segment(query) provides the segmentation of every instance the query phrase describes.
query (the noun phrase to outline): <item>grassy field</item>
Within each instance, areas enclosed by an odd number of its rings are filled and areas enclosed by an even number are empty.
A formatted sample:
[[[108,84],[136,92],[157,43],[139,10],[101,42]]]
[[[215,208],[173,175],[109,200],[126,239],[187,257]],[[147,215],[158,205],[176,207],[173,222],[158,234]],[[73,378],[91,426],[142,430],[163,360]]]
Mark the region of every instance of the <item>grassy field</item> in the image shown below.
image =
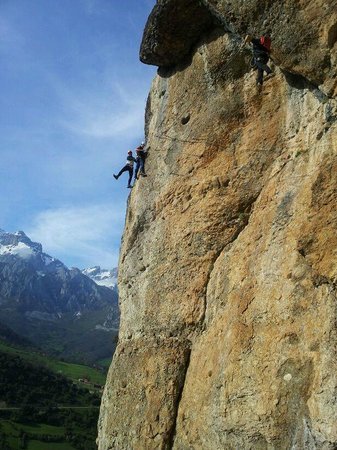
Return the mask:
[[[12,347],[0,341],[0,351],[7,353],[14,354],[34,364],[40,364],[47,367],[53,371],[61,374],[75,381],[76,381],[80,378],[86,378],[93,383],[104,385],[106,376],[106,374],[100,371],[90,367],[82,365],[63,362],[43,355],[41,354],[23,349]]]
[[[95,441],[97,434],[98,406],[101,389],[93,384],[104,385],[106,376],[104,372],[85,365],[66,363],[45,355],[32,347],[15,346],[0,340],[1,376],[3,395],[12,392],[1,407],[0,428],[0,449],[23,450],[75,450],[79,448],[89,450],[96,449]],[[21,375],[13,385],[15,374],[10,372],[15,369]],[[78,382],[79,379],[87,379],[89,383]],[[24,399],[31,395],[30,400],[24,404]],[[50,408],[49,403],[60,407]],[[53,384],[48,384],[48,379],[52,380]],[[75,382],[79,387],[75,387],[71,381]],[[56,378],[55,373],[63,376]],[[27,377],[21,377],[27,371]]]
[[[50,369],[63,375],[74,380],[81,378],[86,378],[92,382],[97,384],[104,385],[106,377],[107,375],[95,369],[82,365],[68,363],[57,361],[49,360],[46,364]]]
[[[103,359],[99,361],[98,362],[99,365],[107,369],[110,367],[112,360],[112,358],[106,358],[104,359]]]
[[[70,444],[65,442],[61,443],[48,443],[40,441],[34,440],[30,440],[27,447],[27,450],[76,450],[75,447],[71,446]]]
[[[19,424],[20,429],[28,433],[41,434],[39,435],[46,434],[56,436],[63,436],[64,434],[64,428],[50,425],[42,424],[27,425],[23,424]]]
[[[34,426],[25,425],[20,423],[5,420],[0,422],[0,430],[6,434],[8,444],[12,450],[18,450],[22,449],[21,441],[21,437],[22,432],[35,434],[35,439],[28,439],[26,449],[29,450],[77,450],[63,439],[61,442],[46,442],[42,440],[38,440],[38,435],[47,435],[60,438],[61,439],[65,432],[64,427],[57,427],[43,424],[39,424]]]
[[[33,433],[39,435],[47,434],[55,436],[64,436],[64,428],[62,427],[55,426],[43,424],[37,424],[29,425],[11,421],[9,420],[1,420],[0,425],[0,430],[4,431],[7,434],[17,436],[20,430],[29,433]]]

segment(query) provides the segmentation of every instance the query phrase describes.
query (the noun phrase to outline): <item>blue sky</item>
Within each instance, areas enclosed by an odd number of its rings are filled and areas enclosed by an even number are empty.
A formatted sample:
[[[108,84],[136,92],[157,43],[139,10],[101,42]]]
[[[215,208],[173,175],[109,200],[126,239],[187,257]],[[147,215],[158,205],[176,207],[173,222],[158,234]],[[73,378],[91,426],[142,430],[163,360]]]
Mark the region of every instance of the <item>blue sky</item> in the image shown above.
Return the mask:
[[[126,201],[128,193],[126,175],[117,182],[111,177],[124,163],[126,150],[134,149],[143,138],[145,102],[156,69],[139,63],[138,55],[144,24],[156,0],[0,0],[0,87],[0,227],[8,231],[24,230],[33,240],[41,242],[45,251],[70,266],[87,267],[95,264],[110,268],[117,264],[120,240],[124,222]]]

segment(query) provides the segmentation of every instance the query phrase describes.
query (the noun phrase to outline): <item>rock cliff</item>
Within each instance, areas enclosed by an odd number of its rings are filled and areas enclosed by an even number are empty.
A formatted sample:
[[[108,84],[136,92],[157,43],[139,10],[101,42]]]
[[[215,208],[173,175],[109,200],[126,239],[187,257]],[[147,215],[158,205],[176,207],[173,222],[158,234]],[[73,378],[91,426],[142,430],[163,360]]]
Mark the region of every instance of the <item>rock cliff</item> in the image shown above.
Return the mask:
[[[150,148],[147,163],[148,177],[138,181],[129,199],[119,267],[121,322],[119,342],[109,373],[101,407],[98,442],[100,450],[121,449],[337,449],[337,335],[337,129],[337,2],[330,0],[273,1],[269,0],[158,0],[146,26],[141,49],[141,61],[160,66],[149,96],[146,114],[147,143]],[[244,33],[260,34],[267,28],[272,30],[274,76],[267,80],[261,93],[256,92],[254,72],[249,69],[250,51],[240,49]]]

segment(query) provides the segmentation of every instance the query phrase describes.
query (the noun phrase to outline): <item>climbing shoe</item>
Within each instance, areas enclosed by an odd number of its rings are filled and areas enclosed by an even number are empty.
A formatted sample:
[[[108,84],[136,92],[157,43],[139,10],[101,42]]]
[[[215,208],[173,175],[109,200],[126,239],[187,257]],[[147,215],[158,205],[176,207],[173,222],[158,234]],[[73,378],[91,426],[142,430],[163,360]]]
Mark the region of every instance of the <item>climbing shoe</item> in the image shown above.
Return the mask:
[[[269,78],[273,78],[275,76],[275,72],[270,72],[272,73],[267,74],[264,79],[265,81],[271,79]]]
[[[118,180],[118,176],[114,174],[113,173],[113,177],[117,180]]]
[[[257,83],[256,86],[256,90],[257,94],[261,94],[263,89],[263,85],[259,83]]]

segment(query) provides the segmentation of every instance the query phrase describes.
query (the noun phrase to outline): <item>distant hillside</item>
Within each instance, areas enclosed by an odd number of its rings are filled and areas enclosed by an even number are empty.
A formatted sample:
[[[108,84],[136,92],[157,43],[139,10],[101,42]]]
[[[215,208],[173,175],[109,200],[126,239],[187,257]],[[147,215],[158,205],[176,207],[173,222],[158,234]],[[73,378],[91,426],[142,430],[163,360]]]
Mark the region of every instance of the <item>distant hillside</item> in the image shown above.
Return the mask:
[[[78,269],[74,268],[69,269],[60,261],[43,252],[41,244],[33,242],[21,231],[11,234],[0,229],[0,320],[18,333],[57,357],[62,357],[73,361],[91,363],[111,356],[117,339],[119,323],[118,297],[116,291],[105,286],[100,286]]]
[[[36,406],[61,405],[65,405],[76,406],[92,404],[99,405],[99,396],[96,394],[90,394],[87,389],[81,388],[64,376],[56,373],[45,367],[28,362],[18,356],[8,354],[0,350],[0,400],[10,406],[20,406],[27,404]]]
[[[99,392],[80,386],[61,374],[38,363],[38,358],[33,362],[14,354],[10,354],[10,349],[0,346],[0,448],[4,450],[15,450],[22,448],[47,450],[53,448],[65,449],[92,450],[96,449],[95,440],[97,432],[96,428],[100,398]]]
[[[0,322],[0,341],[2,341],[11,345],[19,346],[24,347],[33,347],[33,345],[31,341],[26,338],[23,337],[13,331],[12,329]]]
[[[36,348],[10,344],[0,338],[0,352],[8,354],[8,355],[20,357],[25,362],[36,365],[40,367],[44,367],[56,373],[64,376],[72,381],[81,384],[78,379],[84,379],[89,380],[85,387],[90,387],[90,385],[97,384],[103,387],[106,376],[106,365],[104,364],[104,360],[95,368],[80,364],[65,362],[49,356],[44,353],[40,350]]]

